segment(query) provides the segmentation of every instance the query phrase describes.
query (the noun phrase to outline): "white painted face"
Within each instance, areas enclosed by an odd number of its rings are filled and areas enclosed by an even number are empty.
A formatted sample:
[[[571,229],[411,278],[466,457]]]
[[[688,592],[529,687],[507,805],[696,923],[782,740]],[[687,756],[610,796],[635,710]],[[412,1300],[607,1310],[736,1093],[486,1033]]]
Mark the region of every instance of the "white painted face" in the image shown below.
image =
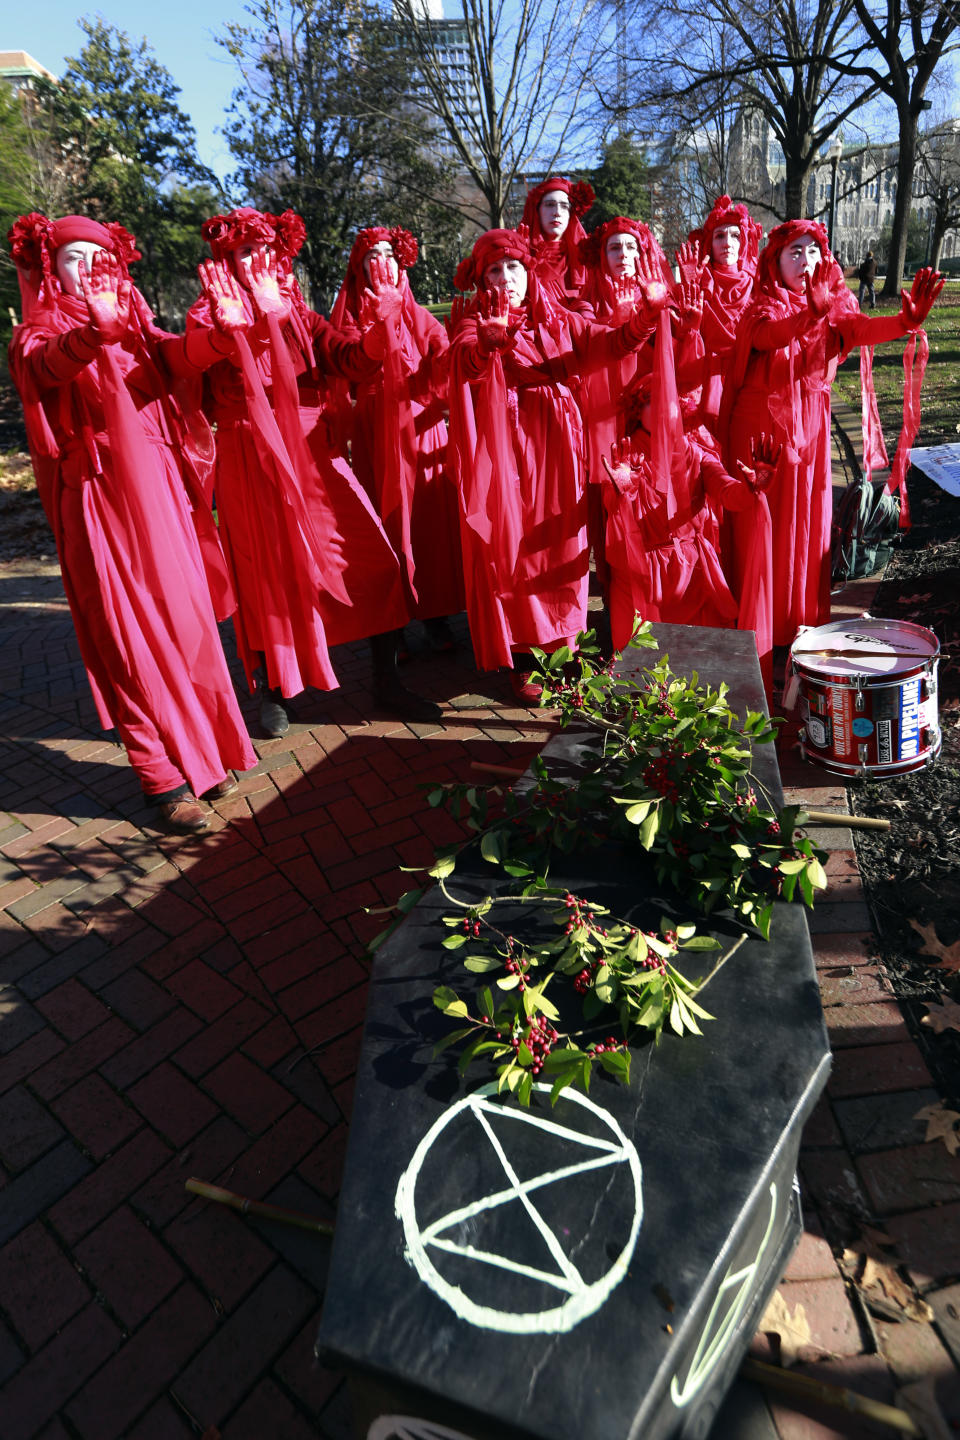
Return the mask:
[[[639,254],[639,246],[636,236],[628,232],[618,232],[608,238],[605,244],[605,251],[608,269],[614,278],[636,277]]]
[[[548,191],[542,198],[538,206],[539,219],[542,232],[548,240],[557,241],[564,235],[569,224],[571,213],[570,198],[564,190]]]
[[[64,292],[69,296],[79,298],[82,294],[79,277],[80,267],[84,264],[88,277],[91,271],[93,258],[98,252],[104,252],[105,248],[93,242],[80,240],[67,243],[59,247],[56,253],[56,272]]]
[[[398,284],[400,270],[394,254],[392,244],[388,241],[382,241],[375,245],[364,255],[362,264],[365,278],[369,284],[370,278],[370,263],[375,256],[384,263],[389,283],[394,286]]]
[[[781,252],[778,263],[780,276],[786,288],[796,293],[802,293],[805,287],[804,277],[812,274],[823,256],[816,237],[811,234],[803,234],[794,238]]]
[[[491,291],[506,293],[511,307],[517,308],[526,297],[528,280],[526,268],[520,260],[505,257],[488,266],[484,273],[484,287]]]
[[[718,226],[713,232],[711,242],[711,261],[715,264],[733,267],[738,265],[741,246],[740,227],[735,224]]]
[[[243,287],[249,289],[249,270],[253,256],[264,257],[267,248],[264,242],[259,241],[252,244],[241,245],[232,251],[233,261],[233,267],[239,282]]]

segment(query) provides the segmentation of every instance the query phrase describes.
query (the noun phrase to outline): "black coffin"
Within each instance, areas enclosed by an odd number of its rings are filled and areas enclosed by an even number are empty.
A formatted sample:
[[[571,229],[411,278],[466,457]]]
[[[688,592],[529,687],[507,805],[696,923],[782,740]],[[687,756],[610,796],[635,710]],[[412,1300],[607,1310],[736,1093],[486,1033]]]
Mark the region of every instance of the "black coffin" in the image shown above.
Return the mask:
[[[528,1111],[497,1096],[478,1066],[461,1081],[449,1052],[432,1060],[432,1046],[450,1026],[430,1002],[435,984],[462,984],[464,972],[440,945],[449,902],[434,888],[377,954],[317,1352],[353,1376],[360,1434],[372,1440],[414,1437],[535,1437],[539,1440],[635,1440],[705,1436],[801,1229],[794,1176],[801,1129],[827,1077],[829,1052],[805,917],[800,906],[778,906],[769,942],[746,942],[701,997],[717,1019],[704,1025],[704,1038],[670,1036],[636,1051],[629,1088],[597,1075],[588,1098],[568,1090],[551,1110],[544,1089]],[[762,687],[751,634],[664,625],[653,629],[675,672],[728,683],[739,705],[763,708]],[[576,871],[551,877],[645,923],[669,909],[634,856],[618,850],[575,860]],[[492,889],[490,865],[466,855],[449,883],[459,897],[475,898]],[[757,748],[754,771],[780,804],[780,784],[772,745]],[[546,747],[551,768],[576,761],[577,740],[566,732]],[[657,652],[633,652],[623,668],[638,669]]]

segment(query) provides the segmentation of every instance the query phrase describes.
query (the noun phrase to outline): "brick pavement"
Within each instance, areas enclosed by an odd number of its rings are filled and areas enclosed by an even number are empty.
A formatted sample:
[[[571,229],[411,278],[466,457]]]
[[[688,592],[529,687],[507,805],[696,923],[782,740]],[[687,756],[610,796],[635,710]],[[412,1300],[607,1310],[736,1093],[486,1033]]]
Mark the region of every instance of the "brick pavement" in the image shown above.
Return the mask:
[[[0,1307],[0,1431],[6,1440],[178,1440],[216,1425],[225,1440],[343,1440],[350,1428],[342,1382],[313,1360],[312,1341],[325,1280],[326,1243],[301,1232],[249,1222],[190,1198],[183,1185],[190,1174],[330,1219],[335,1211],[365,999],[365,944],[384,922],[377,913],[412,883],[397,867],[428,861],[435,845],[459,839],[458,826],[423,804],[424,783],[471,778],[473,761],[522,767],[550,734],[550,718],[514,708],[502,681],[476,675],[466,656],[415,659],[410,676],[448,707],[442,726],[406,726],[373,713],[363,646],[340,653],[341,692],[299,699],[289,736],[257,743],[260,764],[215,812],[213,833],[199,840],[171,839],[154,830],[122,751],[99,735],[66,608],[50,574],[38,589],[0,567]],[[831,898],[813,917],[814,941],[836,1062],[829,1090],[806,1130],[801,1168],[808,1201],[808,1231],[781,1287],[791,1309],[802,1303],[812,1330],[811,1372],[889,1399],[897,1382],[941,1372],[947,1413],[960,1418],[952,1359],[960,1353],[960,1161],[926,1144],[915,1112],[937,1096],[875,961],[849,833],[831,830]],[[937,1326],[871,1322],[842,1278],[829,1243],[862,1216],[883,1227],[937,1314]],[[770,1401],[752,1420],[783,1440],[855,1434]],[[789,795],[824,808],[846,800],[842,785],[783,751]]]

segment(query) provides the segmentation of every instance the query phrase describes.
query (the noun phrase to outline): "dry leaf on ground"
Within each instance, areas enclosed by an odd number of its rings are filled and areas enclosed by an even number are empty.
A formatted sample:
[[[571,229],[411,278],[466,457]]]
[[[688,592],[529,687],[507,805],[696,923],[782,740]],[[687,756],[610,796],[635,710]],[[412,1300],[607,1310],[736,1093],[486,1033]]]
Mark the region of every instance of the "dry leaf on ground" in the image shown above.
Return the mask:
[[[935,1318],[931,1308],[917,1296],[912,1286],[902,1280],[894,1266],[877,1257],[873,1246],[867,1242],[874,1254],[866,1253],[857,1248],[844,1250],[841,1262],[844,1271],[857,1287],[864,1301],[873,1312],[884,1318],[899,1321],[904,1319],[930,1324]]]
[[[960,1005],[946,998],[941,1004],[932,1006],[922,1018],[921,1023],[929,1027],[935,1033],[943,1033],[950,1028],[960,1030]]]
[[[913,1118],[926,1121],[927,1129],[924,1139],[927,1143],[941,1138],[950,1154],[955,1155],[960,1147],[960,1135],[955,1128],[960,1118],[960,1113],[947,1109],[944,1101],[939,1101],[918,1111]]]
[[[761,1333],[778,1336],[780,1344],[780,1362],[786,1368],[797,1361],[800,1349],[812,1343],[811,1331],[802,1305],[798,1303],[792,1315],[782,1293],[778,1289],[773,1295],[757,1327]]]
[[[960,940],[946,946],[938,939],[933,922],[922,926],[916,920],[910,919],[911,928],[923,939],[922,954],[943,962],[944,966],[956,973],[960,973]]]

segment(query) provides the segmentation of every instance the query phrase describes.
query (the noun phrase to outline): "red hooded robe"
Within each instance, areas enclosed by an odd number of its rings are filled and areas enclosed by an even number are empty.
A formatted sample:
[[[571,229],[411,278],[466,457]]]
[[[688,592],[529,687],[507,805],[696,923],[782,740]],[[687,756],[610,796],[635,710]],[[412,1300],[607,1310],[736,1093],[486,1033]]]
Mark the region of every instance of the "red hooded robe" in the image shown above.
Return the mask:
[[[390,242],[398,265],[402,308],[397,326],[387,327],[388,349],[381,376],[348,386],[340,381],[338,415],[344,422],[338,433],[341,455],[349,455],[354,471],[378,511],[393,548],[403,562],[411,614],[422,619],[451,615],[464,609],[457,492],[446,468],[447,430],[445,415],[447,394],[448,342],[445,327],[415,300],[405,272],[417,259],[417,241],[406,229],[375,227],[361,231],[354,241],[345,278],[331,314],[331,324],[352,339],[360,339],[365,256],[379,243]]]
[[[120,342],[101,345],[92,334],[86,302],[64,294],[55,271],[56,250],[72,241],[91,241],[126,262],[138,258],[132,237],[119,225],[106,226],[77,215],[53,222],[36,213],[19,219],[9,233],[24,300],[24,323],[16,327],[10,348],[11,371],[22,397],[39,492],[55,536],[64,585],[101,723],[118,731],[147,796],[160,795],[188,784],[198,796],[223,780],[228,769],[250,769],[257,761],[240,715],[216,625],[234,606],[204,489],[212,446],[209,428],[191,401],[202,369],[219,355],[205,337],[172,337],[156,328],[142,295],[133,289],[131,326]]]
[[[262,656],[268,685],[291,697],[309,685],[326,691],[338,685],[328,648],[401,626],[408,617],[398,562],[370,501],[343,459],[333,454],[327,424],[328,376],[363,382],[379,373],[382,361],[367,354],[363,344],[340,335],[323,317],[307,308],[289,265],[305,238],[302,221],[290,211],[278,217],[243,208],[205,222],[203,232],[217,260],[229,256],[241,245],[263,243],[274,246],[292,302],[292,314],[282,326],[272,317],[257,322],[251,296],[244,290],[244,304],[252,330],[239,335],[235,356],[215,366],[207,375],[207,404],[217,432],[215,486],[221,534],[240,602],[235,619],[239,650],[251,685]],[[201,296],[187,315],[187,334],[213,326],[208,300]]]
[[[580,218],[590,210],[595,198],[594,191],[588,182],[573,182],[561,176],[553,176],[531,189],[526,196],[521,224],[526,227],[534,254],[536,272],[541,288],[552,303],[569,308],[579,309],[578,301],[585,279],[585,270],[578,248],[586,235]],[[559,241],[549,240],[544,234],[540,223],[539,206],[545,195],[557,191],[563,191],[570,198],[570,220]]]

